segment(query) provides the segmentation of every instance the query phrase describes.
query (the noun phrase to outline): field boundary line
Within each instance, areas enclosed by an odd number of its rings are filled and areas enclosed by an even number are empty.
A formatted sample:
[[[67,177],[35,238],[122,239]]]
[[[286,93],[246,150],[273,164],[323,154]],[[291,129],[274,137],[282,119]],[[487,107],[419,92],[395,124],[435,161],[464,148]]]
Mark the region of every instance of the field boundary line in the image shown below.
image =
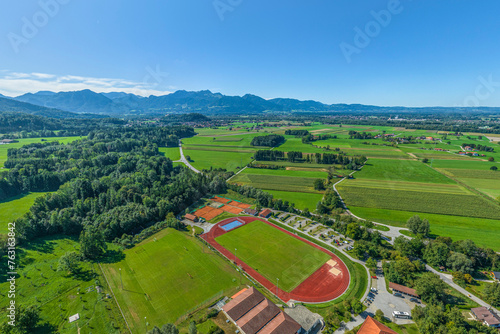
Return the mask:
[[[127,320],[119,304],[111,286],[101,265],[102,264],[98,263],[100,269],[106,281],[116,303],[125,322],[130,333],[131,334],[132,334],[132,332]]]

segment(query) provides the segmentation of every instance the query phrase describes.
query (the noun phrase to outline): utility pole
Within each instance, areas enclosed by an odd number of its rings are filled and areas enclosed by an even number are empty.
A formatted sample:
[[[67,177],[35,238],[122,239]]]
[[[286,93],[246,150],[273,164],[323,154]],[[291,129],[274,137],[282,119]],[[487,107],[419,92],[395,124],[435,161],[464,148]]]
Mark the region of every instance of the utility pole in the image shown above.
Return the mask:
[[[236,258],[237,260],[236,255],[237,248],[235,248],[234,257],[235,255],[235,265],[237,262]]]

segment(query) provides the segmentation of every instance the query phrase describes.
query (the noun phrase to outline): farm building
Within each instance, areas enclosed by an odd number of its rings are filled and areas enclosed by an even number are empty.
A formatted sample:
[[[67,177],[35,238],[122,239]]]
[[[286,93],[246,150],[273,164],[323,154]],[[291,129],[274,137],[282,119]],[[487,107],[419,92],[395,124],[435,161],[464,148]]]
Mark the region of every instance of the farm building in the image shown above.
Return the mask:
[[[485,307],[480,307],[476,308],[470,309],[475,319],[482,322],[487,326],[491,327],[500,328],[500,318],[494,312],[489,309]]]
[[[420,298],[415,289],[409,288],[405,286],[390,282],[389,284],[389,288],[393,290],[393,292],[397,292],[413,297]]]
[[[186,214],[185,217],[185,219],[192,220],[190,221],[196,222],[198,221],[198,217],[192,214]]]
[[[234,295],[232,300],[222,307],[222,310],[231,321],[235,324],[242,334],[268,333],[271,334],[288,333],[292,334],[297,333],[301,333],[301,325],[284,312],[277,306],[265,297],[258,291],[252,287],[245,289]]]
[[[263,218],[267,218],[271,216],[272,212],[270,209],[265,209],[260,212],[259,216]]]
[[[388,327],[377,321],[370,316],[368,316],[357,333],[360,334],[396,334],[398,333],[394,331]]]
[[[244,213],[250,215],[256,216],[258,212],[257,210],[248,208],[244,210]]]
[[[493,276],[496,281],[500,281],[500,272],[492,272]]]

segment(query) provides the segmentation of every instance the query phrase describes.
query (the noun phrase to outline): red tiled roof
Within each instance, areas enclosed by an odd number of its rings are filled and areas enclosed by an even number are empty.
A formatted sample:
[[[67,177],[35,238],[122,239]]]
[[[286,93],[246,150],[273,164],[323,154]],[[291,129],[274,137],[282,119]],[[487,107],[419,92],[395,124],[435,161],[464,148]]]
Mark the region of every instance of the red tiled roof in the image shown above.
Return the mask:
[[[185,218],[193,221],[197,220],[197,216],[196,216],[192,214],[187,214],[186,213]]]
[[[357,333],[358,334],[398,334],[398,333],[369,316],[368,316]]]
[[[419,297],[415,289],[409,288],[405,286],[390,282],[389,284],[389,288],[409,295]]]
[[[264,216],[263,217],[267,216],[273,212],[269,209],[265,209],[260,212],[260,216]]]
[[[252,287],[239,292],[232,297],[235,297],[222,308],[227,314],[238,326],[241,330],[247,334],[279,334],[283,333],[292,334],[297,333],[301,327],[298,323],[285,313],[273,303],[266,298],[258,291]]]
[[[224,306],[223,309],[234,321],[236,321],[258,304],[266,298],[263,295],[252,287],[253,288],[248,289],[237,297],[233,299]]]

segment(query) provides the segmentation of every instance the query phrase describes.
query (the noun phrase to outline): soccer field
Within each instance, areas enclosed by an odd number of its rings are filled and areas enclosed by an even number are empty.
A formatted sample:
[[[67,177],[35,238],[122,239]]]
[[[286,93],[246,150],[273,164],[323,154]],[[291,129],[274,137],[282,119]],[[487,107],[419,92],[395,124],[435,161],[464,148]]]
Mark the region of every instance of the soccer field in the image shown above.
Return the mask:
[[[134,248],[125,251],[125,259],[120,262],[102,266],[105,272],[121,307],[134,332],[141,333],[144,329],[144,316],[151,325],[161,326],[166,323],[175,321],[184,314],[205,301],[217,296],[222,291],[229,294],[238,290],[240,277],[236,271],[219,256],[203,247],[202,243],[187,234],[171,229],[166,229],[149,238]],[[123,290],[121,289],[120,268],[123,281]]]
[[[329,255],[261,221],[255,221],[215,238],[218,243],[232,253],[236,250],[236,256],[241,260],[261,274],[271,282],[275,284],[279,278],[279,288],[285,291],[290,292],[318,269],[330,259]]]

